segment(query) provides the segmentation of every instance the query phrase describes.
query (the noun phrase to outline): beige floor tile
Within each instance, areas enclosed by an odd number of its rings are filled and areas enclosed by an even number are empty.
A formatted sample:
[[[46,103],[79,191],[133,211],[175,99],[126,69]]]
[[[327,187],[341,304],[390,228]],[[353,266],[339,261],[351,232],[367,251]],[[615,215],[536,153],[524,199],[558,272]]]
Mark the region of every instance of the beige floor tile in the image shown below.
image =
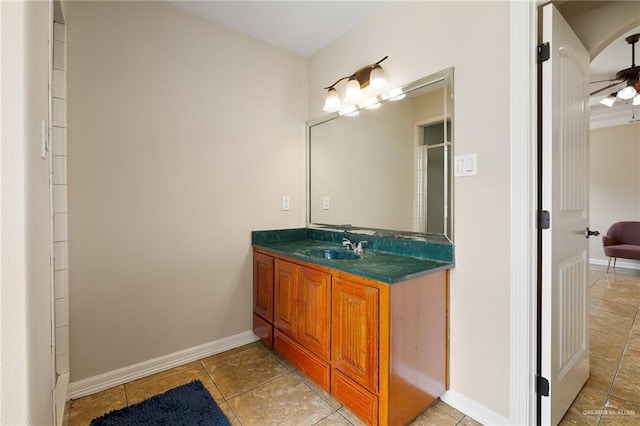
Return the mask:
[[[189,369],[182,369],[169,375],[156,376],[155,380],[149,380],[142,384],[134,382],[125,385],[128,404],[131,405],[142,401],[152,396],[160,394],[179,386],[199,379],[217,403],[224,402],[224,398],[215,384],[202,365],[196,363]]]
[[[316,423],[316,426],[352,426],[352,423],[350,422],[338,412],[335,412]]]
[[[592,269],[589,274],[589,286],[591,286],[597,283],[603,276],[606,272],[605,271],[607,270],[594,270]]]
[[[430,408],[420,415],[412,422],[409,424],[412,426],[452,426],[457,425],[460,420],[453,417],[441,410],[434,407],[430,407]]]
[[[629,340],[627,346],[627,350],[640,351],[640,316],[636,316],[636,318],[632,326],[630,335]]]
[[[132,387],[143,386],[147,384],[166,377],[180,372],[193,370],[197,369],[200,364],[200,361],[196,361],[185,364],[163,371],[132,381],[127,383],[128,387]]]
[[[627,350],[622,359],[611,390],[611,395],[615,397],[640,404],[640,351]]]
[[[594,289],[592,288],[589,293],[589,303],[590,309],[602,310],[622,316],[629,319],[634,317],[638,302],[634,299],[631,299],[626,296],[618,294],[613,294],[605,289]]]
[[[590,374],[585,386],[603,391],[608,392],[614,377],[616,369],[616,366],[601,366],[596,363],[592,359],[590,367]]]
[[[602,415],[601,419],[600,426],[623,426],[640,425],[640,404],[626,401],[614,397],[610,397],[606,404],[605,410]]]
[[[336,410],[340,409],[343,405],[337,400],[328,392],[323,389],[318,385],[310,378],[297,368],[293,367],[292,373],[297,376],[305,383],[315,392],[319,395],[331,406]]]
[[[429,409],[429,410],[433,409],[438,410],[454,418],[459,421],[465,417],[464,413],[461,412],[450,406],[442,401],[438,399]]]
[[[237,417],[235,413],[227,402],[221,402],[223,403],[218,403],[218,404],[220,408],[227,418],[231,424],[233,426],[242,426],[242,424]]]
[[[121,385],[101,392],[71,401],[71,407],[69,417],[69,426],[82,426],[89,425],[91,421],[95,418],[111,411],[123,408],[127,405],[124,387]]]
[[[464,416],[462,420],[458,423],[458,425],[469,426],[483,426],[482,423],[479,422],[467,416]]]
[[[357,426],[366,426],[366,423],[364,422],[357,416],[347,408],[343,406],[343,407],[338,410],[339,413],[349,421],[352,425]]]
[[[612,312],[596,307],[590,306],[589,329],[589,333],[591,343],[600,343],[616,347],[623,348],[627,341],[629,331],[633,323],[634,316],[621,313]]]
[[[600,412],[603,408],[607,397],[607,390],[598,389],[585,385],[576,398],[563,418],[563,421],[568,424],[589,425],[597,425],[600,417]]]
[[[226,399],[233,397],[290,372],[274,355],[260,345],[253,344],[243,351],[227,352],[201,360],[203,364]]]
[[[605,367],[615,367],[619,364],[624,348],[624,344],[613,345],[608,343],[604,343],[601,341],[595,339],[591,339],[590,346],[590,364],[593,365]]]
[[[297,376],[289,372],[288,373],[255,388],[248,392],[239,395],[228,400],[229,404],[235,412],[243,425],[251,425],[298,426],[315,424],[335,411],[331,406],[312,390]]]

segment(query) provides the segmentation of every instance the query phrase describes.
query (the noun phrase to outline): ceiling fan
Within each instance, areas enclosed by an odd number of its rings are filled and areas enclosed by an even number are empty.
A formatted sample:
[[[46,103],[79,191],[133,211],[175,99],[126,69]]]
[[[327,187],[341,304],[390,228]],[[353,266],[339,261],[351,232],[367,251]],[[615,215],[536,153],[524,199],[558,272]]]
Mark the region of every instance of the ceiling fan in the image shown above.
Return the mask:
[[[604,80],[594,81],[590,83],[614,82],[602,88],[590,93],[590,97],[606,90],[625,83],[625,86],[601,100],[600,103],[611,108],[617,99],[627,101],[633,99],[633,105],[640,105],[640,66],[636,66],[635,61],[635,45],[640,39],[640,33],[631,35],[625,38],[626,42],[631,45],[632,54],[631,67],[621,70],[617,72],[615,78]]]

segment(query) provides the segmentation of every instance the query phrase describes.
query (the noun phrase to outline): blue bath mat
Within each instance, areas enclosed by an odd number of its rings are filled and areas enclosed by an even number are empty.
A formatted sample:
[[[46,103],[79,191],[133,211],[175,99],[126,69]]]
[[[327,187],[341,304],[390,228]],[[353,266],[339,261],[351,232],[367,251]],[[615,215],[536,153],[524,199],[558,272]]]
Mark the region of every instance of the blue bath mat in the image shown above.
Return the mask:
[[[229,421],[200,381],[196,380],[145,400],[134,405],[110,412],[93,420],[90,426],[190,426],[194,425],[209,426],[230,426]]]

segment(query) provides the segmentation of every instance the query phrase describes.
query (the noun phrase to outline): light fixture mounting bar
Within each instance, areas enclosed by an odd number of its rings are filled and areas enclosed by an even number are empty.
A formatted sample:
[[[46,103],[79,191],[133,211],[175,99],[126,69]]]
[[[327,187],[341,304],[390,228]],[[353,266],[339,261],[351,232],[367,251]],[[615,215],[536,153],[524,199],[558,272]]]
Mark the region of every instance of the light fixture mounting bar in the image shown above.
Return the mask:
[[[372,71],[374,67],[378,65],[388,58],[388,55],[376,62],[365,66],[360,68],[351,75],[345,76],[339,79],[331,85],[324,88],[325,90],[334,88],[338,83],[346,79],[354,77],[358,80],[361,88],[367,87],[369,83],[371,71]]]

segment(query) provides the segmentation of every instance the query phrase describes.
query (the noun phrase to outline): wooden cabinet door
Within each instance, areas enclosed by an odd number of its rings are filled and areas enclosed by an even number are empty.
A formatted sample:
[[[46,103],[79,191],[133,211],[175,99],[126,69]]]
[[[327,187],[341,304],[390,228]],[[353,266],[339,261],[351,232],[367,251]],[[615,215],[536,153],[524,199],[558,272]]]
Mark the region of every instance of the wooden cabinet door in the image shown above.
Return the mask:
[[[378,391],[379,329],[379,293],[377,288],[338,278],[334,278],[332,286],[332,356],[334,366],[352,380],[375,393]]]
[[[296,339],[298,338],[298,323],[296,319],[297,313],[297,302],[298,298],[297,289],[298,266],[288,262],[277,259],[275,262],[274,305],[274,325],[289,336]]]
[[[306,268],[300,268],[298,276],[298,339],[301,344],[317,355],[328,361],[330,357],[330,348],[331,316],[330,312],[331,304],[331,275],[326,273]]]
[[[273,294],[274,296],[273,278],[274,258],[260,253],[254,253],[253,270],[253,311],[269,322],[273,322]]]

